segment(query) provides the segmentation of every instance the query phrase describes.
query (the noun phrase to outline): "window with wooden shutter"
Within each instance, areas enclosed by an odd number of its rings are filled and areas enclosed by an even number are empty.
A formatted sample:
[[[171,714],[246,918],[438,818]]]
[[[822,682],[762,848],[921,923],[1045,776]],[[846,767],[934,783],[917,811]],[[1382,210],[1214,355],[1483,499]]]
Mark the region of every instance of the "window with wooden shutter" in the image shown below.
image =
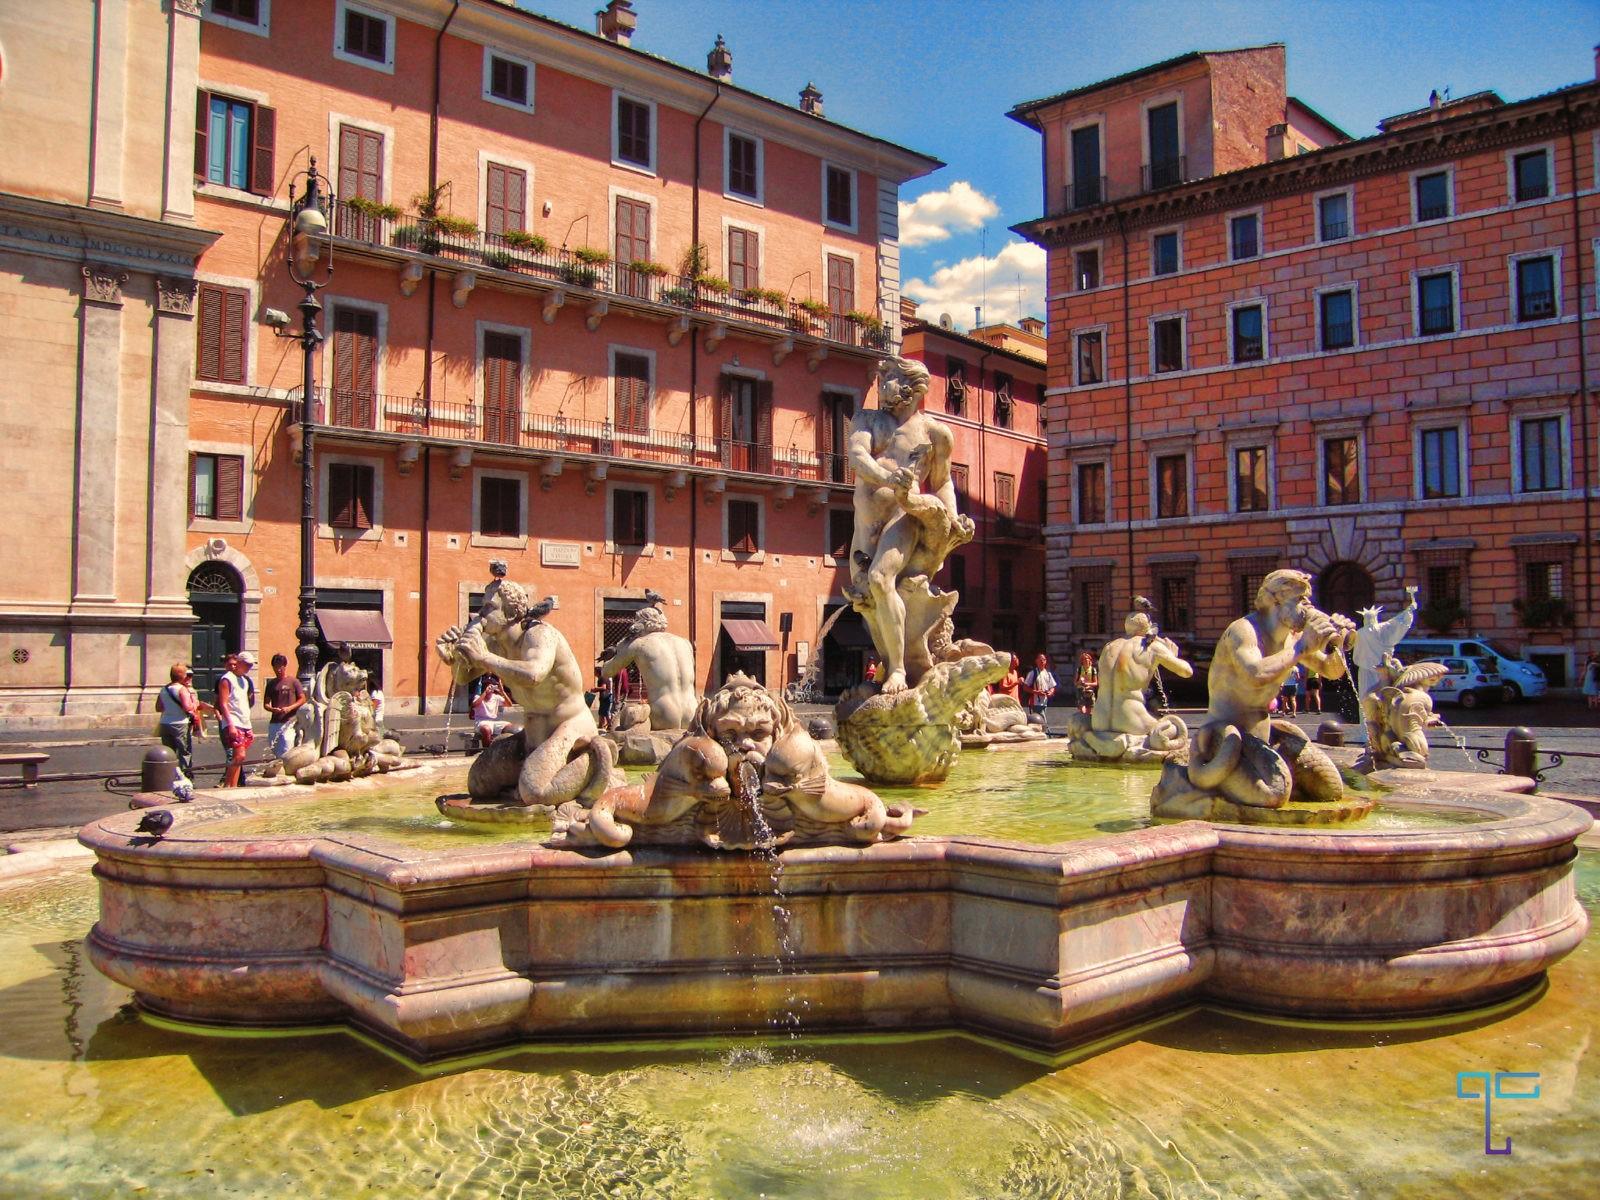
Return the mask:
[[[1014,383],[1011,376],[1003,372],[996,372],[994,377],[993,420],[996,427],[1009,428],[1011,424],[1014,396]]]
[[[338,462],[328,463],[327,476],[327,508],[329,525],[335,529],[352,530],[368,530],[374,525],[374,470],[370,465]]]
[[[346,428],[375,429],[376,402],[375,389],[378,347],[378,317],[374,311],[338,305],[334,310],[333,331],[334,382],[332,400],[328,410],[332,424]]]
[[[830,509],[828,525],[829,555],[842,561],[848,559],[853,540],[854,526],[854,514],[852,509]]]
[[[759,174],[759,147],[755,139],[742,135],[729,132],[727,136],[726,190],[730,193],[759,201],[761,193]]]
[[[818,450],[821,479],[825,482],[848,482],[848,444],[856,399],[851,394],[825,391],[821,395],[818,425]]]
[[[958,499],[964,499],[970,495],[969,486],[969,468],[967,464],[959,463],[950,463],[950,474],[952,486]]]
[[[480,534],[490,537],[516,538],[522,536],[521,505],[521,481],[514,478],[483,476],[479,482],[479,500]]]
[[[383,175],[384,143],[383,134],[342,123],[339,127],[339,150],[338,195],[342,200],[362,199],[383,201]],[[341,205],[337,213],[336,231],[339,235],[365,241],[376,240],[378,232],[377,220]]]
[[[614,259],[618,290],[624,294],[644,298],[649,298],[650,275],[631,270],[630,263],[651,261],[651,207],[644,202],[624,197],[617,197],[615,211],[615,226]]]
[[[253,111],[252,152],[249,189],[252,193],[263,196],[271,196],[275,189],[275,111],[268,106],[256,104]]]
[[[995,500],[996,509],[999,515],[1005,518],[1012,518],[1015,514],[1015,477],[1008,473],[996,472],[994,476]]]
[[[947,360],[946,379],[946,410],[954,415],[963,415],[966,393],[966,363],[952,357]]]
[[[616,352],[613,357],[614,423],[618,432],[646,434],[650,431],[650,359],[644,355]]]
[[[826,256],[827,284],[827,302],[832,315],[830,336],[839,341],[849,341],[852,327],[844,315],[855,309],[855,264],[851,259],[831,254]]]
[[[197,289],[198,316],[196,378],[203,381],[242,384],[246,382],[246,341],[248,325],[249,293],[242,289],[201,282]]]
[[[513,446],[519,441],[520,425],[522,339],[519,335],[486,330],[483,335],[484,409],[484,440]]]
[[[753,231],[735,228],[730,228],[728,232],[728,277],[733,290],[738,293],[759,287],[759,235]]]
[[[650,132],[650,105],[618,96],[616,100],[616,136],[617,158],[621,161],[647,169],[653,168]]]
[[[824,217],[828,223],[853,229],[855,223],[854,186],[854,174],[849,170],[829,165],[825,169],[826,188]]]
[[[752,472],[769,472],[772,464],[772,383],[742,376],[724,375],[719,406],[718,437],[722,452],[723,465],[733,470]]]
[[[612,493],[612,541],[616,546],[642,547],[648,543],[648,515],[649,493],[642,490],[619,488]]]
[[[525,171],[491,162],[486,164],[485,227],[487,233],[499,235],[511,231],[523,231],[526,227],[526,202],[527,180]]]
[[[237,455],[215,455],[216,469],[215,518],[220,521],[240,521],[243,516],[243,493],[244,457]]]
[[[760,549],[760,506],[756,501],[730,499],[727,503],[727,548],[734,553],[754,553]]]
[[[754,470],[765,473],[773,471],[773,402],[774,386],[771,381],[762,380],[756,383],[756,404],[755,457]]]

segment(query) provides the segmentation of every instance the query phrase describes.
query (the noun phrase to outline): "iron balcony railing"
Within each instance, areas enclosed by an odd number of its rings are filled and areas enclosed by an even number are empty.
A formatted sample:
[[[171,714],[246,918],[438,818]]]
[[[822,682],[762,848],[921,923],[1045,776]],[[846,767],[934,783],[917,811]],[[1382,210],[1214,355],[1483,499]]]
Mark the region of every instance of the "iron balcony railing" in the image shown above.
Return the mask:
[[[1142,169],[1142,179],[1144,190],[1153,190],[1177,185],[1187,180],[1186,156],[1179,156],[1175,158],[1159,160],[1144,165]]]
[[[647,424],[633,425],[535,411],[518,404],[448,402],[338,388],[317,388],[313,419],[320,427],[354,433],[368,432],[515,449],[550,456],[573,455],[662,466],[712,468],[802,482],[852,484],[853,475],[844,456],[794,446],[778,447],[729,438],[694,439],[688,434],[655,429]],[[299,422],[299,405],[296,401],[290,419]]]
[[[1074,180],[1066,189],[1066,205],[1070,211],[1094,206],[1103,202],[1108,198],[1107,178],[1103,176],[1093,176]]]
[[[347,241],[410,252],[515,273],[552,284],[574,287],[655,306],[758,323],[776,331],[806,334],[848,346],[886,351],[890,336],[880,320],[856,314],[836,314],[819,305],[791,300],[760,289],[732,289],[724,279],[674,274],[656,264],[612,262],[603,252],[550,247],[540,238],[518,233],[488,233],[448,218],[426,218],[413,215],[389,216],[360,201],[339,201],[333,221],[334,235]]]

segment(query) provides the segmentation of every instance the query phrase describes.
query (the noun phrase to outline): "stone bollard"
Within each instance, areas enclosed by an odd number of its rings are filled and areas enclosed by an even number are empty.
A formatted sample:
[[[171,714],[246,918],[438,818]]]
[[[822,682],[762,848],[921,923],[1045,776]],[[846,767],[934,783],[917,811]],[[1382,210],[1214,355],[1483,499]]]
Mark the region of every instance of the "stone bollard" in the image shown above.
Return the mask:
[[[1332,720],[1325,720],[1319,725],[1316,735],[1316,742],[1325,746],[1343,746],[1345,742],[1345,734],[1344,727],[1340,722]]]
[[[177,779],[178,769],[176,757],[171,750],[163,746],[150,748],[144,755],[141,766],[141,791],[148,793],[170,793]]]
[[[1536,780],[1536,765],[1538,746],[1535,735],[1527,727],[1514,727],[1508,731],[1505,740],[1505,758],[1504,769],[1507,774],[1529,777]]]

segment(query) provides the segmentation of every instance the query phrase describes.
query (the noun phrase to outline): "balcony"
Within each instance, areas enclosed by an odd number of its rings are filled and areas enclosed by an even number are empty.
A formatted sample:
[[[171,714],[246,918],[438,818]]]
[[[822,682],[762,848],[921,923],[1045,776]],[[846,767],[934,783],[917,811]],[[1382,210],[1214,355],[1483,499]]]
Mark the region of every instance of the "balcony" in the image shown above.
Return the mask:
[[[724,279],[674,274],[655,264],[615,264],[603,251],[549,247],[543,238],[523,233],[482,233],[468,221],[392,214],[394,210],[364,202],[339,201],[332,230],[340,252],[400,263],[430,259],[443,269],[457,268],[457,277],[483,269],[496,271],[495,281],[513,286],[519,282],[546,293],[547,322],[575,290],[574,300],[590,305],[591,316],[605,314],[594,302],[618,302],[676,322],[692,315],[709,326],[733,320],[744,330],[779,340],[794,336],[877,354],[888,351],[890,335],[880,320],[866,313],[835,314],[817,302],[792,300],[770,289],[733,290]],[[408,294],[422,276],[402,271],[402,289]]]
[[[1142,180],[1143,190],[1148,191],[1179,185],[1187,180],[1186,156],[1179,156],[1175,158],[1155,161],[1142,166]]]
[[[1070,212],[1104,203],[1108,196],[1107,178],[1103,176],[1093,176],[1075,180],[1066,187],[1066,207]]]
[[[705,438],[643,426],[625,427],[614,422],[532,411],[517,405],[428,401],[416,396],[385,395],[337,388],[318,388],[315,414],[319,431],[398,444],[423,440],[545,460],[625,464],[630,467],[659,468],[814,484],[852,486],[855,480],[844,456],[791,446],[781,448],[727,438]],[[300,417],[297,401],[290,415],[297,431]],[[546,469],[547,478],[562,473]]]
[[[1015,542],[1036,542],[1042,539],[1042,528],[1038,523],[1021,521],[1011,516],[997,515],[992,519],[991,538],[996,541]]]

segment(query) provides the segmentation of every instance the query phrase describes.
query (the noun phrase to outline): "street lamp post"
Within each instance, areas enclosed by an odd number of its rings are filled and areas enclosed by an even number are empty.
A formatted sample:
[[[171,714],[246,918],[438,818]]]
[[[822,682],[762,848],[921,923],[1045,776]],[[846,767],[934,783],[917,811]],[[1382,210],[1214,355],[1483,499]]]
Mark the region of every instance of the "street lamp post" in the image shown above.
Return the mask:
[[[333,270],[331,241],[328,237],[328,216],[333,204],[333,192],[323,193],[321,185],[327,181],[317,173],[316,159],[312,156],[304,176],[304,191],[297,201],[294,181],[289,186],[291,221],[285,256],[289,275],[305,292],[298,306],[301,317],[300,331],[291,331],[285,318],[275,329],[277,336],[300,341],[303,355],[301,418],[301,531],[299,613],[296,656],[300,677],[308,693],[318,665],[320,631],[316,613],[315,552],[317,525],[315,501],[315,445],[314,370],[316,349],[324,337],[317,323],[323,308],[316,293],[329,284]]]

